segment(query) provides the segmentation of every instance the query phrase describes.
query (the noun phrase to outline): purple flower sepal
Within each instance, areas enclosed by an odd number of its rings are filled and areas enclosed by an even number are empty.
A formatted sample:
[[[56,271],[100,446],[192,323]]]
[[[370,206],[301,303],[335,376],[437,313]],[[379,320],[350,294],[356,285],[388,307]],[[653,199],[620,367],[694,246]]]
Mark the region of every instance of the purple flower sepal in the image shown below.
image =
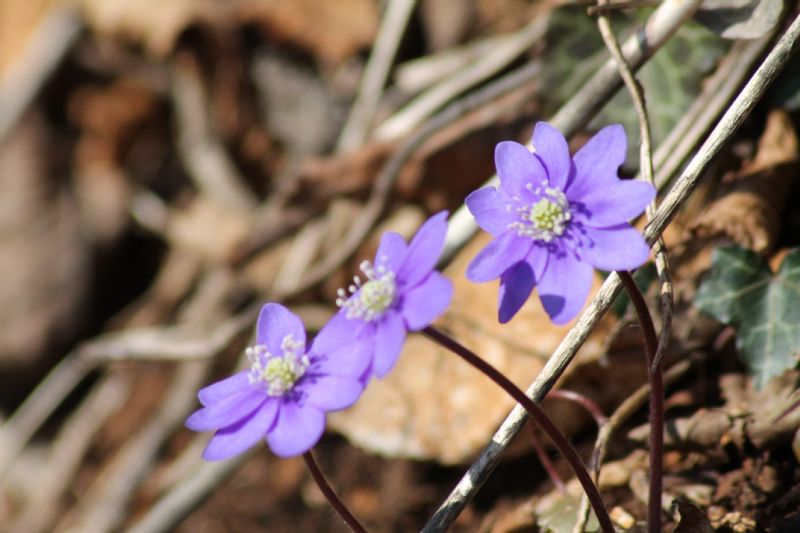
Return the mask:
[[[657,191],[651,184],[642,181],[620,180],[617,170],[624,161],[627,147],[625,132],[621,125],[606,126],[590,139],[572,158],[562,133],[548,123],[538,122],[533,133],[533,153],[519,143],[507,141],[498,144],[495,151],[495,162],[501,186],[481,188],[467,196],[466,203],[480,227],[495,237],[468,265],[467,276],[472,282],[484,282],[500,278],[499,305],[499,321],[504,324],[515,315],[536,286],[544,308],[555,323],[563,324],[575,317],[584,304],[592,284],[592,267],[604,270],[630,270],[640,266],[648,259],[649,249],[640,233],[627,222],[642,213]]]
[[[440,256],[447,229],[447,212],[441,212],[426,220],[408,245],[398,233],[384,232],[373,262],[365,261],[360,265],[366,279],[362,281],[357,277],[347,291],[340,289],[337,304],[341,309],[328,325],[332,329],[369,343],[373,356],[370,366],[362,377],[365,382],[372,376],[384,377],[394,365],[401,351],[407,332],[422,330],[446,310],[450,303],[453,291],[451,282],[434,268]]]
[[[203,407],[187,418],[186,426],[195,431],[216,431],[202,456],[209,460],[221,460],[242,453],[264,438],[274,453],[281,457],[296,456],[308,451],[320,438],[324,430],[326,412],[345,408],[356,402],[363,390],[362,376],[371,360],[368,343],[355,341],[340,331],[326,327],[321,330],[307,351],[305,327],[298,317],[279,304],[269,303],[261,309],[256,328],[256,344],[246,350],[250,368],[200,390],[197,395]]]

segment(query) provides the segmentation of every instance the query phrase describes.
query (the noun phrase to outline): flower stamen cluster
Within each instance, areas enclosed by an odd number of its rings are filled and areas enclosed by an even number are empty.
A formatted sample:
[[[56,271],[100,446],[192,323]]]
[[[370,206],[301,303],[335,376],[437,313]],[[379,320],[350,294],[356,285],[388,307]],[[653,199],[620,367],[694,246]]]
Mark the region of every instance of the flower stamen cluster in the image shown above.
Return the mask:
[[[336,301],[337,306],[345,310],[347,319],[358,319],[368,322],[373,321],[381,317],[388,308],[394,303],[396,290],[395,273],[382,264],[374,266],[368,261],[362,261],[360,268],[366,277],[367,281],[363,283],[357,275],[353,278],[354,283],[349,286],[347,291],[341,288],[337,291],[338,297]]]
[[[290,335],[286,335],[283,339],[281,346],[282,353],[278,355],[271,354],[264,345],[256,345],[247,348],[245,353],[251,364],[248,380],[251,385],[263,385],[268,396],[275,397],[282,396],[294,388],[295,384],[304,376],[311,362],[305,352],[305,343],[297,341]]]
[[[531,183],[526,187],[538,196],[544,196],[537,201],[529,205],[516,206],[516,212],[520,220],[509,223],[508,228],[514,230],[518,236],[548,243],[564,234],[572,217],[569,207],[569,202],[564,193],[557,189],[550,187],[538,188],[534,190]]]

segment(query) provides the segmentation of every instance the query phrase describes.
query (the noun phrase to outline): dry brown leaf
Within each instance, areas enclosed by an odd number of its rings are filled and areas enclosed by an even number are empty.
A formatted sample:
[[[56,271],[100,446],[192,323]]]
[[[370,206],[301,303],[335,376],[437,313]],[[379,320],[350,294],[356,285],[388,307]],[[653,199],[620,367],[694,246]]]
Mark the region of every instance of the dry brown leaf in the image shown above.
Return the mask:
[[[378,22],[377,4],[371,0],[246,0],[238,2],[238,18],[244,23],[262,23],[270,39],[285,40],[294,45],[309,49],[318,57],[332,63],[339,63],[359,50],[370,46],[377,32]]]
[[[203,195],[197,195],[192,201],[188,207],[172,214],[168,222],[166,231],[168,239],[177,247],[195,252],[203,257],[219,263],[225,262],[233,253],[249,233],[252,222],[251,217],[246,213],[228,210],[209,200]]]
[[[202,20],[210,20],[223,14],[214,8],[220,4],[206,0],[79,0],[72,2],[64,0],[68,3],[77,3],[81,9],[88,24],[98,34],[142,45],[148,53],[156,57],[164,57],[172,50],[180,33],[193,23]]]
[[[331,415],[331,427],[343,433],[354,442],[381,455],[433,459],[449,465],[467,461],[486,444],[512,406],[512,402],[498,386],[458,358],[422,336],[413,335],[408,338],[397,366],[384,381],[373,380],[360,400],[352,409]],[[535,296],[528,301],[513,321],[502,326],[497,321],[497,283],[477,284],[467,282],[464,273],[467,263],[486,242],[488,236],[481,236],[473,241],[445,272],[455,283],[453,304],[438,325],[501,371],[520,387],[527,387],[541,369],[546,359],[560,342],[572,324],[557,326],[552,324]],[[598,358],[604,351],[606,334],[615,322],[613,317],[607,316],[584,346],[572,367]],[[576,431],[584,419],[575,415],[574,406],[565,402],[552,402],[560,428],[567,432]],[[597,290],[601,281],[598,275],[593,291]]]
[[[30,38],[53,4],[53,0],[3,0],[0,4],[0,77],[5,73],[7,68],[17,59],[28,44]]]

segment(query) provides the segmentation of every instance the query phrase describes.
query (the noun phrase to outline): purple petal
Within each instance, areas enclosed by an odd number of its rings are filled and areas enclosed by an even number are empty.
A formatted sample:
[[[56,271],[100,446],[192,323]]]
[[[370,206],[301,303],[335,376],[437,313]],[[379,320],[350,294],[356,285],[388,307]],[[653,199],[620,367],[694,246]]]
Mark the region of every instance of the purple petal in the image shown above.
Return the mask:
[[[198,399],[205,407],[216,403],[240,391],[250,388],[248,377],[249,371],[242,371],[227,378],[212,384],[198,391]]]
[[[512,141],[504,141],[497,145],[495,151],[495,162],[502,189],[507,195],[516,201],[525,204],[532,204],[537,198],[528,187],[536,188],[543,185],[547,187],[547,173],[539,159],[524,146]]]
[[[284,338],[290,334],[294,340],[305,343],[306,338],[304,325],[299,318],[282,305],[273,303],[268,303],[263,306],[258,317],[256,329],[257,343],[266,346],[269,352],[276,355],[284,353],[281,347]]]
[[[506,323],[516,314],[528,298],[536,283],[536,278],[532,268],[527,262],[520,262],[510,270],[503,274],[500,280],[498,319],[500,323]]]
[[[275,425],[267,435],[266,439],[273,452],[280,457],[290,457],[299,455],[311,449],[321,437],[325,426],[325,414],[317,408],[309,404],[299,404],[295,402],[282,402]]]
[[[324,374],[328,374],[340,376],[352,376],[359,377],[363,374],[370,364],[373,356],[373,343],[365,340],[360,340],[354,341],[352,336],[347,344],[337,350],[320,355],[314,365],[314,371]]]
[[[453,287],[449,279],[437,272],[432,272],[425,281],[405,294],[403,298],[401,312],[410,331],[418,331],[427,326],[447,309],[452,299]]]
[[[593,227],[607,227],[624,223],[642,213],[655,196],[656,190],[651,184],[641,181],[620,181],[613,185],[589,192],[580,198],[569,198],[582,204],[581,209],[572,210],[576,216],[582,220],[584,224]]]
[[[476,283],[486,282],[497,278],[517,263],[525,259],[533,246],[533,241],[528,238],[521,238],[513,231],[508,231],[487,244],[470,263],[467,268],[466,275],[469,280]]]
[[[269,399],[251,416],[232,425],[218,431],[211,440],[203,454],[204,458],[208,460],[222,460],[239,454],[249,449],[265,436],[274,422],[279,403],[277,399]]]
[[[361,335],[366,327],[365,321],[354,319],[347,319],[345,310],[339,310],[323,327],[317,334],[312,343],[309,353],[323,354],[332,352],[352,343],[353,339]]]
[[[569,321],[581,310],[585,303],[592,284],[593,270],[590,264],[580,261],[569,253],[550,253],[546,270],[539,281],[538,290],[542,304],[553,322],[557,324],[563,324]]]
[[[398,233],[392,232],[385,232],[381,238],[380,244],[376,253],[374,264],[379,265],[385,265],[390,271],[397,273],[406,257],[407,251],[407,246],[404,239]]]
[[[548,174],[550,187],[563,190],[567,183],[572,164],[566,139],[560,131],[546,122],[538,122],[534,129],[532,141],[536,156],[543,162]]]
[[[619,124],[608,126],[602,129],[589,140],[573,157],[575,171],[565,191],[569,198],[581,198],[596,190],[618,182],[618,169],[624,162],[627,150],[627,141],[624,128]]]
[[[375,329],[374,338],[375,344],[373,362],[373,370],[375,375],[380,378],[384,377],[393,367],[401,352],[406,335],[406,331],[404,321],[399,313],[390,313],[385,316]]]
[[[253,387],[249,387],[241,391],[225,398],[207,407],[202,408],[193,413],[185,422],[186,427],[194,431],[207,431],[226,427],[238,422],[249,415],[265,402],[267,397],[263,392]]]
[[[584,244],[579,250],[585,261],[600,269],[609,271],[618,270],[632,270],[646,262],[649,256],[649,248],[638,230],[626,224],[622,224],[614,227],[601,229],[593,228],[585,228],[586,238],[590,241],[589,245]]]
[[[443,211],[429,218],[420,228],[410,243],[405,260],[397,272],[398,285],[411,286],[419,282],[432,271],[440,257],[447,230],[447,212]]]
[[[507,231],[510,224],[518,220],[513,201],[502,191],[494,187],[484,187],[473,192],[467,196],[465,203],[480,227],[485,231],[496,237]]]
[[[306,401],[324,411],[339,410],[350,406],[358,399],[363,391],[364,386],[359,379],[361,375],[344,376],[323,375],[313,377],[303,384],[301,390],[307,394]]]

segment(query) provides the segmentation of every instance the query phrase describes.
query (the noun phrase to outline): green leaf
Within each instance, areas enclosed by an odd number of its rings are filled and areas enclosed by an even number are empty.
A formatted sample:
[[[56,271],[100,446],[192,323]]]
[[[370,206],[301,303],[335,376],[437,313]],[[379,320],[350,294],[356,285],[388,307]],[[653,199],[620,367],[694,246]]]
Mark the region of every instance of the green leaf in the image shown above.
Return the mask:
[[[658,146],[666,137],[700,92],[702,80],[715,68],[718,61],[731,44],[696,22],[688,21],[636,74],[636,78],[643,86],[654,146]],[[584,5],[559,8],[553,14],[546,38],[547,46],[542,61],[541,96],[546,116],[565,102],[579,89],[608,57],[594,17],[587,16]],[[638,168],[639,152],[639,128],[635,109],[627,92],[623,89],[603,107],[589,127],[593,130],[611,123],[622,123],[628,135],[628,153],[626,169]],[[641,27],[651,12],[643,8],[633,17],[616,12],[611,20],[619,40],[624,41],[633,28]]]
[[[713,254],[710,274],[700,285],[695,303],[699,309],[734,327],[737,332],[737,347],[748,366],[757,388],[763,387],[770,378],[780,374],[796,365],[800,351],[800,249],[796,249],[787,254],[778,272],[774,275],[765,260],[754,252],[735,246],[724,246],[716,249]]]

